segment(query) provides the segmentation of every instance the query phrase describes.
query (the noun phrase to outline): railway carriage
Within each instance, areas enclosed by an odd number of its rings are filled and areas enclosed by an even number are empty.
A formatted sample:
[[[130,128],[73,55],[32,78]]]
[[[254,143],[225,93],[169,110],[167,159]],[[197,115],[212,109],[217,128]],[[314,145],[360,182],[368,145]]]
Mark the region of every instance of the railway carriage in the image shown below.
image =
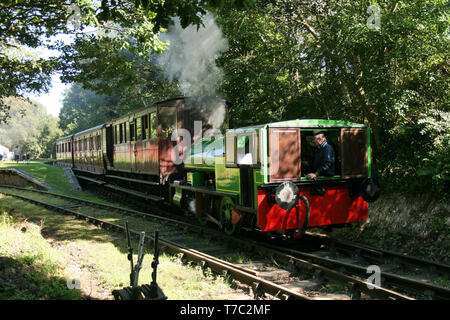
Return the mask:
[[[183,171],[183,167],[174,163],[172,156],[173,149],[177,142],[171,140],[173,132],[177,129],[186,129],[191,136],[191,144],[194,139],[194,119],[199,120],[202,124],[200,135],[211,126],[213,112],[218,108],[222,108],[225,115],[226,102],[221,99],[204,97],[200,98],[187,98],[183,97],[162,101],[107,123],[103,129],[103,143],[106,147],[103,153],[109,175],[119,177],[157,183],[163,185]]]
[[[83,174],[95,174],[96,179],[83,177],[84,181],[90,181],[152,201],[167,201],[195,215],[201,223],[214,222],[227,233],[232,234],[240,225],[265,231],[296,232],[311,227],[330,227],[366,220],[368,213],[368,203],[376,200],[380,191],[378,184],[371,176],[371,158],[370,129],[364,125],[355,123],[317,119],[293,120],[235,129],[226,129],[231,125],[226,102],[220,99],[201,97],[197,98],[178,98],[162,101],[104,124],[58,140],[58,158],[64,166],[69,164],[68,157],[72,151],[72,166]],[[319,176],[317,180],[308,180],[306,176],[314,147],[312,143],[313,131],[321,130],[335,151],[334,176]],[[188,136],[172,135],[174,131],[184,129]],[[74,148],[60,146],[68,143],[73,140]]]
[[[80,171],[84,171],[96,174],[102,174],[106,173],[103,158],[102,129],[104,126],[103,124],[80,132],[73,135],[73,168]]]
[[[72,167],[73,165],[73,161],[72,146],[73,142],[72,137],[74,135],[70,135],[58,139],[56,142],[56,158],[60,166]]]

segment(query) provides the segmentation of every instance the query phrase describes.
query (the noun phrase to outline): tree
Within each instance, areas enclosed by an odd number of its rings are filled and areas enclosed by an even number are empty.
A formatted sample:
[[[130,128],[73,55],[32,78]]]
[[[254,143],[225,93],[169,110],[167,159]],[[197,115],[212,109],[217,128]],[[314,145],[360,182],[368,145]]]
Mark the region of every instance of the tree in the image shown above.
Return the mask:
[[[58,126],[58,119],[46,114],[45,108],[40,104],[28,101],[24,99],[13,97],[3,99],[5,104],[10,108],[10,119],[8,124],[0,124],[0,144],[7,146],[10,150],[14,150],[18,145],[22,153],[29,153],[33,157],[50,157],[53,153],[54,144],[57,138],[61,136],[62,132]]]
[[[21,54],[26,49],[34,49],[38,48],[59,49],[63,44],[48,42],[49,38],[60,33],[73,34],[85,41],[89,41],[90,37],[86,35],[86,26],[100,28],[106,34],[117,33],[116,41],[120,42],[121,48],[136,52],[143,55],[162,51],[164,47],[158,37],[160,30],[170,24],[173,16],[179,16],[184,26],[202,23],[197,13],[204,13],[205,7],[221,6],[223,1],[206,1],[192,0],[188,1],[172,0],[104,0],[100,1],[92,0],[31,0],[25,1],[8,0],[0,2],[0,75],[2,80],[0,84],[0,102],[3,97],[13,96],[20,97],[29,92],[42,92],[48,89],[51,73],[55,71],[64,71],[67,66],[56,57],[45,58]],[[7,121],[9,108],[5,105],[0,105],[0,122]],[[242,3],[252,2],[243,0],[235,2]]]
[[[274,119],[301,118],[331,118],[365,123],[371,128],[377,172],[384,185],[393,187],[406,186],[420,190],[428,189],[432,183],[430,176],[417,178],[419,172],[426,172],[427,163],[441,163],[447,148],[437,152],[437,146],[432,142],[443,133],[429,131],[430,123],[441,122],[443,112],[449,112],[450,90],[448,59],[448,2],[439,0],[397,1],[327,1],[319,0],[299,3],[293,0],[275,0],[264,3],[259,2],[256,9],[240,13],[233,8],[223,8],[217,11],[218,19],[229,41],[230,49],[220,60],[226,72],[222,89],[232,102],[238,122],[243,124],[268,122]],[[449,176],[448,167],[439,164],[439,174],[433,176]],[[373,24],[373,20],[378,20],[380,25]]]

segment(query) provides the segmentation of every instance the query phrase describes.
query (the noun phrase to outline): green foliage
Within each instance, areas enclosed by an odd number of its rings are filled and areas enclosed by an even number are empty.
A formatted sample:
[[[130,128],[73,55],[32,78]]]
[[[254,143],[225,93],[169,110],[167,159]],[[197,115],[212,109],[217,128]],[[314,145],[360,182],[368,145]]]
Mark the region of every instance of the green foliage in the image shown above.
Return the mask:
[[[201,24],[200,14],[207,10],[212,11],[228,42],[229,50],[216,59],[225,74],[218,90],[232,105],[234,127],[297,118],[324,118],[366,123],[372,130],[374,173],[382,182],[384,190],[444,191],[450,174],[448,164],[448,115],[450,104],[450,88],[448,60],[449,4],[445,0],[390,1],[344,0],[300,2],[293,0],[253,1],[226,1],[172,0],[96,1],[90,0],[68,1],[80,9],[80,26],[76,28],[65,24],[69,15],[66,3],[48,1],[10,2],[0,4],[0,29],[6,33],[0,35],[0,71],[6,80],[0,86],[0,95],[19,95],[21,88],[38,91],[46,87],[50,70],[59,69],[63,71],[63,81],[78,83],[66,95],[64,108],[61,112],[61,125],[66,133],[96,125],[124,113],[179,94],[175,85],[165,81],[155,60],[155,54],[161,53],[166,45],[157,36],[172,24],[173,16],[179,16],[182,26]],[[49,36],[59,31],[76,34],[75,41],[67,46],[46,45],[64,50],[61,58],[44,60],[22,50],[25,45],[33,49],[42,44],[43,34]],[[379,25],[375,28],[369,24],[378,9]],[[94,27],[94,32],[79,32],[86,26]],[[8,116],[8,109],[0,110],[0,119]],[[32,19],[31,8],[41,13]]]
[[[0,217],[0,253],[2,257],[0,263],[1,269],[7,271],[0,274],[0,283],[2,290],[0,290],[0,299],[80,299],[80,290],[72,290],[68,289],[65,277],[65,268],[62,264],[63,260],[61,255],[42,237],[40,227],[34,224],[26,222],[19,222],[7,213],[1,208],[2,215]]]
[[[419,120],[419,124],[423,124],[424,128],[420,133],[424,135],[428,135],[432,142],[432,145],[425,149],[427,153],[425,157],[421,159],[421,167],[418,173],[419,176],[431,175],[431,177],[436,183],[440,191],[444,191],[445,185],[449,183],[450,177],[450,112],[446,112],[437,110],[430,110],[430,113],[423,118]]]
[[[65,135],[81,131],[100,124],[119,115],[117,111],[112,108],[112,106],[117,104],[117,97],[110,97],[102,95],[97,95],[93,92],[82,88],[80,84],[76,84],[66,91],[62,108],[59,115],[60,119],[60,127],[64,132]]]
[[[19,98],[10,97],[3,99],[4,103],[10,110],[10,119],[7,124],[0,124],[0,144],[7,146],[13,152],[18,145],[20,154],[30,153],[31,157],[51,157],[53,153],[54,143],[62,133],[58,126],[58,119],[46,113],[45,109],[42,105]]]
[[[385,190],[410,190],[419,192],[432,189],[444,191],[445,178],[449,176],[448,159],[448,126],[435,126],[436,121],[445,122],[442,112],[449,111],[450,89],[448,62],[448,2],[439,0],[401,1],[377,1],[376,5],[380,12],[380,29],[374,29],[367,26],[372,14],[366,10],[374,3],[367,1],[313,1],[300,4],[293,0],[278,0],[258,4],[250,10],[242,11],[227,7],[217,10],[218,20],[231,47],[219,60],[226,72],[221,90],[232,103],[235,126],[296,118],[327,118],[365,123],[372,128],[373,138],[375,176],[380,179]]]
[[[163,79],[161,75],[156,75],[149,66],[142,65],[136,66],[141,72],[118,73],[104,74],[104,78],[100,81],[89,83],[89,79],[86,79],[85,85],[94,89],[99,93],[83,88],[81,84],[74,84],[65,94],[62,108],[59,115],[60,121],[60,128],[67,134],[75,133],[100,124],[118,117],[130,112],[150,105],[154,102],[159,101],[179,95],[175,87]],[[116,84],[121,82],[126,81],[120,85]]]
[[[161,53],[165,46],[158,38],[159,32],[172,23],[171,17],[179,16],[184,26],[192,24],[200,25],[201,21],[198,15],[205,12],[205,7],[221,6],[221,2],[217,1],[212,2],[192,0],[188,1],[172,0],[168,1],[154,0],[143,1],[139,0],[106,0],[102,1],[92,0],[40,0],[18,1],[9,0],[0,2],[0,79],[0,123],[8,119],[8,107],[1,103],[2,98],[12,96],[22,96],[27,93],[36,93],[48,90],[51,73],[57,71],[65,71],[69,67],[78,68],[71,63],[68,67],[66,62],[58,57],[43,57],[34,49],[61,49],[63,44],[46,40],[51,37],[61,33],[75,35],[78,42],[90,43],[94,41],[99,42],[114,42],[115,47],[128,50],[143,56],[148,56],[153,53]],[[93,35],[87,32],[87,27],[96,28],[97,34]],[[238,1],[238,3],[252,3],[250,0]]]

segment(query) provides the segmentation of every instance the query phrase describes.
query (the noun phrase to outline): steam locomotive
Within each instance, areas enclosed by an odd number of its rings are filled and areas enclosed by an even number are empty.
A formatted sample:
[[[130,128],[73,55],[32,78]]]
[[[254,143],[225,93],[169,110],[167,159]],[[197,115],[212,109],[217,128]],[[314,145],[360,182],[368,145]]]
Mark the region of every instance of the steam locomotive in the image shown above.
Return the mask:
[[[381,188],[371,176],[372,154],[369,128],[362,124],[340,121],[306,119],[285,121],[241,128],[231,128],[230,109],[224,100],[208,97],[182,97],[158,102],[151,106],[81,132],[58,139],[56,143],[57,165],[71,167],[83,182],[100,184],[104,187],[128,193],[148,201],[169,202],[196,216],[200,223],[214,222],[227,234],[233,234],[240,225],[265,231],[302,232],[309,227],[329,227],[364,221],[368,215],[368,203],[377,200]],[[312,141],[315,130],[323,132],[335,151],[335,174],[331,176],[320,176],[314,180],[307,179],[307,160],[314,151]]]

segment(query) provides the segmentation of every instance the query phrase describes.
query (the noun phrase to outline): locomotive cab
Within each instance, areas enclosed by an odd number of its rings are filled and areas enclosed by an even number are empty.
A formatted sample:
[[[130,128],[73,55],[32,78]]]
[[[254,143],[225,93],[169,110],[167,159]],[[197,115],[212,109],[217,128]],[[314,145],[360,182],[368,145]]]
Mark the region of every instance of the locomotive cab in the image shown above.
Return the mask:
[[[258,226],[262,231],[275,231],[301,228],[304,224],[308,227],[330,226],[363,221],[368,217],[368,203],[376,200],[379,194],[380,189],[376,181],[371,178],[371,162],[370,129],[363,125],[359,124],[340,121],[316,120],[293,120],[267,125],[263,131],[262,169],[263,183],[258,186],[257,196],[258,200],[257,206]],[[312,144],[313,135],[314,131],[321,131],[334,152],[333,173],[321,174],[313,179],[309,179],[307,175],[312,172],[312,158],[317,147]],[[306,198],[309,204],[310,212],[306,210],[306,206],[300,201],[286,210],[285,204],[280,202],[280,193],[288,193],[284,188],[291,190],[294,186],[298,192],[298,196]]]

